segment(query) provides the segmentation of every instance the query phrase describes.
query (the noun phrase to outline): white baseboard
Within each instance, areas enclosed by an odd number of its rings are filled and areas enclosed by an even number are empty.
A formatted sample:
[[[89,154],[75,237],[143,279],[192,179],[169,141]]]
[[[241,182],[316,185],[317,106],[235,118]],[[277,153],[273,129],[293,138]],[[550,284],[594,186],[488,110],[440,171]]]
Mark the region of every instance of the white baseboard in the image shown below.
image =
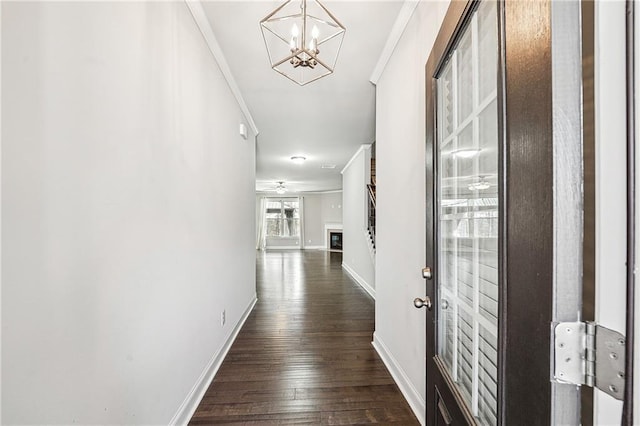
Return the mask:
[[[409,378],[385,345],[377,336],[374,332],[372,345],[375,349],[383,361],[403,395],[409,404],[414,413],[422,425],[425,425],[425,418],[426,408],[424,400],[418,391],[413,385]]]
[[[218,352],[216,352],[205,368],[195,384],[169,423],[169,425],[187,425],[197,408],[205,394],[228,352],[249,315],[252,311],[257,301],[255,296],[248,306],[240,320],[237,324],[227,340]]]
[[[299,250],[302,248],[299,246],[268,246],[264,249],[267,250]]]
[[[308,245],[303,247],[305,248],[303,249],[308,250],[326,250],[326,247],[324,246],[310,246]]]
[[[350,267],[345,263],[343,261],[342,265],[343,269],[366,291],[374,300],[375,298],[375,289]]]

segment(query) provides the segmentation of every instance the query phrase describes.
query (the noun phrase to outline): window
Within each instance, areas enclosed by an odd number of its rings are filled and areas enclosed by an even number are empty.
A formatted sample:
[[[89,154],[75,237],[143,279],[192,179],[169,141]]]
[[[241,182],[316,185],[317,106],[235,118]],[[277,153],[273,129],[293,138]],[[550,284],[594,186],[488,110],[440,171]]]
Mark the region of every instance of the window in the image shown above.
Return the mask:
[[[266,237],[298,237],[300,233],[299,199],[280,199],[282,200],[269,199],[266,203],[265,220],[266,218]]]
[[[440,127],[437,137],[439,156],[438,190],[440,195],[439,217],[439,293],[438,352],[451,378],[479,424],[494,425],[498,423],[498,359],[498,317],[499,235],[498,230],[500,206],[498,190],[499,156],[497,86],[496,70],[498,46],[496,2],[484,1],[478,7],[438,80],[438,116]]]

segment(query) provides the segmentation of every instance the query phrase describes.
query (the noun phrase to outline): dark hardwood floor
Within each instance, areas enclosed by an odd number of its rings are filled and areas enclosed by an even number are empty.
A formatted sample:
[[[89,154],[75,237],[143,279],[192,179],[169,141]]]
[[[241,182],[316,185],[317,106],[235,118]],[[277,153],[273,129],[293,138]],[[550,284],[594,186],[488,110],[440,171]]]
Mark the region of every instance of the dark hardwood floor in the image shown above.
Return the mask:
[[[405,400],[371,344],[374,327],[374,301],[342,271],[342,254],[311,250],[258,252],[257,271],[258,302],[237,338],[192,419],[190,424],[347,424],[396,423],[406,425],[419,424]]]

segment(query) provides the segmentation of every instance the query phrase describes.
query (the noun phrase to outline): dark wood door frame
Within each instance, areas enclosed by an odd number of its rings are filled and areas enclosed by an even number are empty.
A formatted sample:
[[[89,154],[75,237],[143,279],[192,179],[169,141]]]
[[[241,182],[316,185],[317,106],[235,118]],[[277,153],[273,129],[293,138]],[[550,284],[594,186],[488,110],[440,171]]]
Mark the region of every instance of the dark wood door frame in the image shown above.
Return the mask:
[[[550,5],[548,1],[519,1],[507,0],[498,4],[499,75],[498,80],[500,157],[499,190],[500,205],[499,240],[501,256],[499,268],[500,301],[498,372],[498,423],[504,425],[528,424],[550,424],[552,406],[550,374],[550,341],[553,293],[553,149],[551,39]],[[473,11],[475,1],[452,1],[426,65],[427,177],[427,199],[436,200],[437,167],[436,162],[436,115],[435,106],[436,92],[435,79],[456,41],[456,36]],[[427,265],[437,268],[436,240],[437,203],[432,203],[433,209],[427,209]],[[427,315],[427,354],[436,354],[435,332],[437,308]],[[437,408],[435,390],[427,387],[427,424],[432,424]],[[436,285],[428,284],[426,293],[436,302]],[[435,373],[428,359],[427,376]]]
[[[634,407],[633,403],[634,395],[633,385],[634,381],[634,335],[635,313],[635,284],[636,254],[635,249],[636,221],[636,190],[635,186],[636,180],[635,160],[636,156],[635,125],[635,94],[636,90],[635,85],[635,1],[626,0],[626,75],[627,151],[627,191],[626,195],[627,207],[627,240],[626,305],[627,315],[626,322],[625,385],[623,415],[622,422],[626,425],[634,425]]]

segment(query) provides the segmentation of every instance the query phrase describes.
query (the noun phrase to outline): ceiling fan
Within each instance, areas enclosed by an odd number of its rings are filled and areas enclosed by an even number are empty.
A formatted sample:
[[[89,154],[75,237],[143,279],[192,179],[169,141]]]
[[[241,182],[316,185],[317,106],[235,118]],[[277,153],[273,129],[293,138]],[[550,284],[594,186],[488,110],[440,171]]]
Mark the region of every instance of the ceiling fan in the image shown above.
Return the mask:
[[[256,188],[257,192],[268,193],[275,193],[279,195],[282,195],[286,193],[298,193],[298,186],[304,183],[299,181],[291,181],[285,180],[269,181],[266,180],[262,181],[256,181]]]
[[[282,194],[286,193],[286,188],[283,181],[279,181],[277,186],[275,188],[275,192],[278,194]]]

